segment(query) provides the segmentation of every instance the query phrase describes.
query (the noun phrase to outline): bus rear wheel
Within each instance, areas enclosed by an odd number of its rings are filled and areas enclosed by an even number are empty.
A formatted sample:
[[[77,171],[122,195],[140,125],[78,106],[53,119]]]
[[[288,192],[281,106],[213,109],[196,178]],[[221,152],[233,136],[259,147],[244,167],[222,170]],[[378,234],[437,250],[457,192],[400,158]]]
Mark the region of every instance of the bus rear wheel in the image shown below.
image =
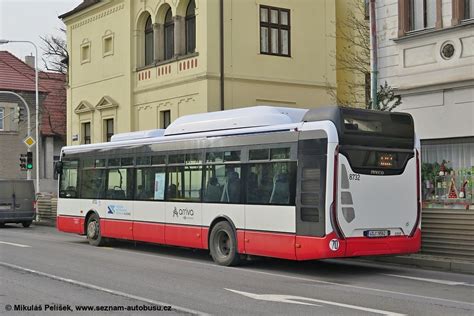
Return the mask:
[[[210,235],[210,239],[209,246],[211,255],[213,259],[217,264],[225,266],[229,266],[238,265],[240,262],[240,256],[237,252],[237,244],[236,237],[234,231],[229,223],[225,221],[223,221],[216,224],[213,228]]]
[[[95,246],[101,246],[105,244],[105,238],[102,237],[100,229],[100,223],[99,218],[96,214],[92,214],[88,219],[86,229],[86,234],[89,244]]]

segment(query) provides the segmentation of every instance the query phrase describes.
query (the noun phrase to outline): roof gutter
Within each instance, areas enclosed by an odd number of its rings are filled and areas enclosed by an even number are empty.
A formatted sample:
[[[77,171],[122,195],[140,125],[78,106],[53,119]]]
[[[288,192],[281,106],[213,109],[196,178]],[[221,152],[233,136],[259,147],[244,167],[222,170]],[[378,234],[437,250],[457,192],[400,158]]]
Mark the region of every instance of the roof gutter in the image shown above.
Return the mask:
[[[225,98],[224,77],[224,0],[220,0],[220,54],[220,109],[222,112],[225,108],[224,102]]]

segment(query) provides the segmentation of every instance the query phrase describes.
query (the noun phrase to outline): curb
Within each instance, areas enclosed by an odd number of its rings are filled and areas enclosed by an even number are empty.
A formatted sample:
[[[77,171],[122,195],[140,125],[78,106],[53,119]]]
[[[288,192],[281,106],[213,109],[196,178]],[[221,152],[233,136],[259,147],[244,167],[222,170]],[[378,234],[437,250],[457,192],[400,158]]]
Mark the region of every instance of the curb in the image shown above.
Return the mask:
[[[35,221],[34,220],[33,225],[39,226],[43,226],[56,227],[56,221],[51,221],[43,220],[41,221]]]
[[[369,257],[366,259],[373,261],[383,262],[396,264],[413,266],[421,268],[430,268],[434,269],[468,274],[474,274],[474,262],[468,261],[460,261],[441,257],[429,256],[397,256],[375,257]]]

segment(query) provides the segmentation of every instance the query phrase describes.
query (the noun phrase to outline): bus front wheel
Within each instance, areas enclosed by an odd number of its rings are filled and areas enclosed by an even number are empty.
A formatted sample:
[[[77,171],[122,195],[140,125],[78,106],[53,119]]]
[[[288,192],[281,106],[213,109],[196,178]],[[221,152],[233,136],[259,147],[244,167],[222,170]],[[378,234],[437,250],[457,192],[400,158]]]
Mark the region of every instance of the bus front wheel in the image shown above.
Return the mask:
[[[223,221],[216,224],[213,228],[210,235],[210,241],[209,246],[211,255],[214,261],[220,265],[227,266],[231,266],[240,264],[240,256],[237,252],[237,246],[236,237],[234,231],[229,223],[225,221]]]
[[[87,225],[87,229],[86,233],[89,244],[93,245],[94,246],[100,246],[104,245],[106,239],[102,237],[100,229],[100,223],[99,218],[97,214],[93,214],[88,218]]]

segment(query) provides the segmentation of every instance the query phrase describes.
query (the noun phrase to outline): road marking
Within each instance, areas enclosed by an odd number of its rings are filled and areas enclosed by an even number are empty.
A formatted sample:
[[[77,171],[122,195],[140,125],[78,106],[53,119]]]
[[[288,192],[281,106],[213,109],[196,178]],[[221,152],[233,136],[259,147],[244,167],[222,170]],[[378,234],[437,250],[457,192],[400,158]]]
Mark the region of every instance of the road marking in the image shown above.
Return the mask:
[[[86,288],[95,290],[131,299],[148,303],[152,305],[167,306],[172,306],[172,309],[181,312],[187,313],[193,315],[200,315],[205,316],[209,315],[209,314],[179,306],[150,299],[134,295],[119,291],[114,290],[83,282],[54,275],[27,268],[4,262],[0,262],[0,266],[8,267],[9,268],[22,271],[56,280],[59,281],[79,286]]]
[[[460,282],[444,280],[436,279],[425,278],[409,276],[400,275],[390,274],[383,274],[383,275],[401,278],[427,282],[436,283],[446,285],[456,286],[457,285],[466,285],[471,286],[465,282]]]
[[[292,276],[281,274],[272,273],[254,270],[247,269],[241,271],[246,271],[270,276],[275,277],[279,277],[297,280],[301,281],[318,283],[323,284],[343,287],[371,291],[392,294],[411,297],[415,297],[425,299],[434,300],[453,303],[458,304],[465,304],[470,306],[474,306],[474,303],[467,302],[433,297],[400,292],[380,289],[345,284],[314,279],[301,277]],[[237,269],[239,268],[228,267],[228,269]]]
[[[159,255],[143,253],[134,251],[117,248],[113,248],[120,252],[131,253],[135,255],[139,254],[145,256],[156,258],[161,258],[173,261],[189,263],[195,265],[211,266],[222,269],[223,271],[228,270],[234,270],[242,272],[248,272],[265,275],[273,277],[285,278],[307,282],[311,282],[335,286],[350,288],[369,291],[391,294],[394,294],[402,296],[414,297],[457,304],[465,304],[469,306],[474,306],[474,303],[447,299],[400,292],[359,286],[320,280],[318,279],[307,278],[267,272],[245,268],[231,267],[220,267],[213,263],[202,262],[171,257],[164,255]]]
[[[277,302],[295,304],[306,305],[320,307],[323,305],[319,305],[302,302],[296,301],[293,300],[303,300],[312,301],[313,299],[297,296],[286,295],[268,294],[257,294],[246,292],[240,291],[224,288],[225,290],[233,292],[253,299],[260,300]]]
[[[32,246],[22,244],[14,243],[7,242],[1,241],[0,240],[0,244],[4,244],[14,246],[24,248],[28,248]]]
[[[300,300],[313,302],[330,305],[368,312],[385,315],[396,316],[403,316],[406,314],[401,314],[388,311],[381,310],[369,308],[353,305],[335,302],[304,297],[298,296],[285,295],[265,294],[257,294],[246,292],[229,289],[225,288],[227,290],[251,298],[258,300],[272,301],[277,302],[290,303],[294,304],[311,305],[320,307],[323,305],[319,305],[301,302],[295,301],[293,300]]]

